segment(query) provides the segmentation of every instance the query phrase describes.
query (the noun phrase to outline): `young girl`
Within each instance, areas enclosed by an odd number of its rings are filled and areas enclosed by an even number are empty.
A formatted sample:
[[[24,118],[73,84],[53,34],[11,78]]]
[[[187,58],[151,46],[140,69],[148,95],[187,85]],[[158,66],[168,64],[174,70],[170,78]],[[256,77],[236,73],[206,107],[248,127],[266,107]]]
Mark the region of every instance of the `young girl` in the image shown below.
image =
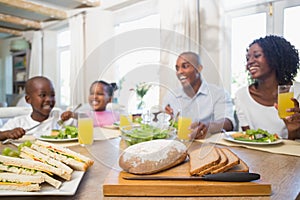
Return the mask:
[[[119,113],[115,111],[110,111],[106,110],[107,104],[111,102],[113,97],[113,93],[115,89],[116,86],[108,83],[104,81],[100,80],[101,81],[95,81],[91,84],[90,89],[90,93],[88,98],[89,104],[93,111],[94,125],[94,126],[101,127],[105,126],[112,125],[114,122],[119,121]],[[72,117],[73,118],[77,118],[77,114],[70,111],[65,111],[61,116],[61,120],[65,121]]]

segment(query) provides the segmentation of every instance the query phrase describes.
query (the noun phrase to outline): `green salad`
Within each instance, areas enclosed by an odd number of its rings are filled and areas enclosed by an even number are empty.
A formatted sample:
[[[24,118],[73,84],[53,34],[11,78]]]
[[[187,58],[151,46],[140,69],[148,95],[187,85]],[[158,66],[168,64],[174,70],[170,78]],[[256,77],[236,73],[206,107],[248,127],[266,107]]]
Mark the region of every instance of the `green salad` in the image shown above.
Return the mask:
[[[122,128],[122,135],[128,145],[131,145],[136,144],[142,142],[148,141],[156,139],[165,139],[170,137],[174,133],[174,129],[163,129],[159,128],[146,124],[140,124],[142,125],[134,126],[135,125]]]
[[[41,138],[54,139],[68,139],[77,138],[78,136],[78,131],[77,127],[73,126],[64,126],[65,129],[57,130],[52,130],[52,134],[50,135],[42,135]]]
[[[232,137],[236,140],[252,142],[264,142],[268,143],[276,141],[280,138],[279,137],[277,134],[272,134],[265,130],[261,129],[254,130],[252,129],[247,129],[245,133],[241,134],[232,135],[234,136]]]

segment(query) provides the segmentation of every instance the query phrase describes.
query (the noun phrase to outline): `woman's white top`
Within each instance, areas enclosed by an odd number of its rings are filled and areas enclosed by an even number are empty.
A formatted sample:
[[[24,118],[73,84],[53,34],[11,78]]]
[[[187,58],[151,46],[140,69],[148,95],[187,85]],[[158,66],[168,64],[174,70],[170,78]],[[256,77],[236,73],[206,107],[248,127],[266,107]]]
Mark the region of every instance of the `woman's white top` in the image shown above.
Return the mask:
[[[278,110],[273,106],[265,106],[260,104],[253,99],[250,94],[248,85],[244,87],[239,89],[236,93],[234,102],[235,104],[236,113],[238,118],[239,123],[239,127],[249,126],[251,130],[252,129],[258,129],[258,128],[266,130],[270,133],[276,133],[283,138],[288,138],[288,132],[284,122],[278,115]],[[299,100],[300,88],[299,83],[294,83],[294,97]]]

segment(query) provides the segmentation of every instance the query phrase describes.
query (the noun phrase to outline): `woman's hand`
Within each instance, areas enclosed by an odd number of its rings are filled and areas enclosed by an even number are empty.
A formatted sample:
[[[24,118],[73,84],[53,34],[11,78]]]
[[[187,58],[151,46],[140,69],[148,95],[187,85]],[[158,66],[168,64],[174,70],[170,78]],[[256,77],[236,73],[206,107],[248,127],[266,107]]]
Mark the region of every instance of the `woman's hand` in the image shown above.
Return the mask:
[[[293,112],[295,113],[283,119],[287,127],[288,131],[288,139],[299,139],[300,137],[300,113],[299,102],[294,98],[290,99],[294,102],[294,108],[292,108],[288,109],[288,112]],[[274,106],[277,108],[277,105]]]

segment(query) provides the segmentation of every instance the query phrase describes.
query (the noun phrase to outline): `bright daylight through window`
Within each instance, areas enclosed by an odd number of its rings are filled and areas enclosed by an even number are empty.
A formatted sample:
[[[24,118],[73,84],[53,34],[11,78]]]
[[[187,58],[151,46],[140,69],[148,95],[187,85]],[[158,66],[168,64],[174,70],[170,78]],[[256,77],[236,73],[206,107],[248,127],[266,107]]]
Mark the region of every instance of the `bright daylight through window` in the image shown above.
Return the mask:
[[[60,106],[69,106],[70,104],[70,97],[71,93],[70,92],[70,31],[68,30],[64,30],[58,34],[58,47],[59,67],[59,73],[60,87],[57,87],[57,93],[59,93],[57,100],[59,99]]]

